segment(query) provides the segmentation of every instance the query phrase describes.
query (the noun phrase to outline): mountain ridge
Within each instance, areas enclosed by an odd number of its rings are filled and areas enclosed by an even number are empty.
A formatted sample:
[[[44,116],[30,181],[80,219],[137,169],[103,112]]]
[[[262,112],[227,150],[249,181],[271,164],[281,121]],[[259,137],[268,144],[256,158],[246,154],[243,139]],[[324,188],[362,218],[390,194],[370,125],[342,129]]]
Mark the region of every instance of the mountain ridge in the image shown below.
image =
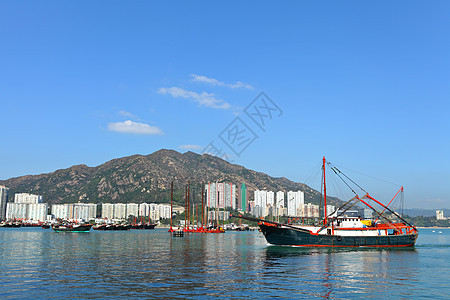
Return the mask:
[[[235,184],[239,187],[244,181],[249,191],[249,199],[253,198],[252,191],[257,189],[277,191],[302,190],[305,194],[305,202],[319,203],[321,196],[319,192],[302,183],[294,182],[284,177],[273,177],[264,173],[248,169],[239,165],[230,163],[218,157],[205,154],[201,155],[190,151],[183,153],[174,150],[162,149],[147,155],[137,154],[120,158],[116,158],[94,167],[90,167],[84,164],[75,165],[65,169],[59,169],[53,172],[34,175],[27,175],[0,181],[0,185],[4,185],[10,188],[10,195],[23,192],[38,194],[44,196],[44,201],[51,204],[57,203],[90,202],[98,203],[105,202],[115,203],[120,202],[126,203],[133,202],[170,202],[170,182],[174,181],[174,198],[177,203],[184,201],[184,188],[189,180],[196,196],[200,199],[201,183],[227,181]],[[336,198],[330,197],[328,201],[334,204],[340,201]]]

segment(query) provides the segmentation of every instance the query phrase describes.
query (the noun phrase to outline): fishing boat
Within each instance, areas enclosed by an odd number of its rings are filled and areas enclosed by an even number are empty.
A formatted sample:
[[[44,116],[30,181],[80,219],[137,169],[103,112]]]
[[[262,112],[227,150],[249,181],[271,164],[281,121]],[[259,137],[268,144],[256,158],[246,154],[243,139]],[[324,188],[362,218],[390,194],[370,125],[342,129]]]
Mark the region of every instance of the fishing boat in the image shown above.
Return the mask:
[[[80,232],[89,232],[92,226],[92,224],[86,224],[66,223],[61,223],[59,224],[54,224],[52,225],[52,229],[56,232],[75,232],[73,233]]]
[[[247,217],[240,215],[236,217],[253,221],[257,221],[261,231],[264,235],[268,243],[275,245],[310,247],[410,247],[414,246],[419,234],[417,228],[408,222],[397,213],[388,207],[392,202],[403,190],[403,186],[387,206],[370,195],[365,190],[360,187],[366,194],[361,197],[347,184],[355,195],[355,196],[336,209],[333,213],[327,214],[327,206],[326,185],[325,168],[327,164],[336,175],[345,182],[348,178],[352,183],[357,184],[335,167],[326,161],[324,156],[322,166],[323,198],[323,207],[324,217],[321,223],[314,226],[287,224]],[[375,213],[376,219],[365,219],[357,217],[351,217],[347,216],[346,212],[356,205],[362,205],[369,208]],[[392,221],[393,216],[398,221]],[[374,208],[376,203],[378,209]]]

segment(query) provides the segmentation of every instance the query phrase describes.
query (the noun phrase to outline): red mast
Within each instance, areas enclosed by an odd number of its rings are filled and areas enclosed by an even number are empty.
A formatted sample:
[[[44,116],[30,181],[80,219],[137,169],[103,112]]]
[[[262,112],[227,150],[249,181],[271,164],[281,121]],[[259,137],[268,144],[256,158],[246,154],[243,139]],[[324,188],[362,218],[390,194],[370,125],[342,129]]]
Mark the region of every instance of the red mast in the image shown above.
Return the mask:
[[[326,193],[326,182],[325,169],[325,165],[326,161],[324,156],[323,158],[323,175],[324,193],[324,225],[327,225],[327,210]]]
[[[204,226],[204,214],[205,216],[204,211],[204,185],[202,182],[202,216],[201,227],[203,230]]]
[[[171,206],[170,215],[171,213],[170,220],[170,230],[172,230],[172,225],[173,209],[173,180],[171,183]]]

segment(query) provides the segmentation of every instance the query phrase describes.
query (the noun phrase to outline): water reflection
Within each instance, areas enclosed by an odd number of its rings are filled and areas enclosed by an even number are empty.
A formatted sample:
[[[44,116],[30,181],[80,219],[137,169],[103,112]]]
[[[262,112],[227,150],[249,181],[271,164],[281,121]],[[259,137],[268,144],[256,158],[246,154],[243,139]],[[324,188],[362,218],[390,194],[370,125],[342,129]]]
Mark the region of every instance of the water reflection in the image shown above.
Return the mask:
[[[389,289],[393,285],[404,285],[405,289],[417,280],[418,273],[417,266],[417,250],[413,248],[392,249],[368,248],[312,248],[269,246],[264,249],[264,269],[269,270],[280,266],[284,269],[283,275],[285,279],[284,283],[300,293],[306,293],[312,296],[318,296],[326,298],[333,297],[336,293],[349,297],[354,293],[361,294],[377,292],[383,286]],[[290,281],[291,277],[297,281]],[[304,289],[305,285],[310,289]],[[299,279],[302,284],[298,284]]]
[[[307,298],[311,297],[338,298],[367,297],[382,298],[387,290],[390,296],[403,298],[424,295],[439,297],[450,290],[442,289],[450,275],[450,263],[447,259],[450,251],[448,235],[439,237],[445,240],[445,244],[440,244],[437,236],[424,234],[416,248],[387,249],[369,248],[308,248],[269,246],[260,233],[191,234],[182,238],[173,238],[164,230],[116,232],[92,232],[88,234],[55,233],[51,231],[39,229],[1,229],[0,234],[0,293],[3,298],[99,298],[115,297],[174,298],[248,297],[257,298]]]

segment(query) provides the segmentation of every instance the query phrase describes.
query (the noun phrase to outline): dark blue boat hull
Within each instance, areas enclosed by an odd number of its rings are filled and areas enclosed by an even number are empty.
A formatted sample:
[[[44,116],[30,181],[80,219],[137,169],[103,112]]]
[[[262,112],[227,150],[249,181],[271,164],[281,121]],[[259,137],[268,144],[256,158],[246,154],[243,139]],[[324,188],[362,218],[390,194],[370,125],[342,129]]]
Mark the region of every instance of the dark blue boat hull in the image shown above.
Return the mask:
[[[307,230],[298,229],[291,227],[280,227],[271,225],[259,224],[260,228],[266,239],[270,244],[277,245],[295,246],[314,247],[410,247],[414,246],[419,233],[409,234],[378,236],[349,236],[327,235],[318,235],[312,234]]]

